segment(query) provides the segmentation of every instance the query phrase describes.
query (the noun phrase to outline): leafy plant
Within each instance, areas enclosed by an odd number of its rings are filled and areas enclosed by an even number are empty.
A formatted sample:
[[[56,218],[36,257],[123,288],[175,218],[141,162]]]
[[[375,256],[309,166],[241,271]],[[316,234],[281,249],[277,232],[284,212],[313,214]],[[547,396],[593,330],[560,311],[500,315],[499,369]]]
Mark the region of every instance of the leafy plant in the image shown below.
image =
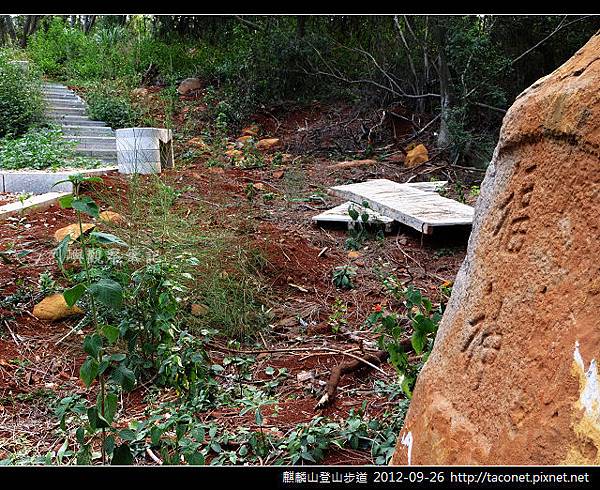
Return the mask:
[[[92,119],[106,122],[112,129],[117,129],[135,126],[141,115],[134,108],[126,95],[121,94],[109,84],[96,84],[86,92],[87,112]]]
[[[10,61],[4,54],[0,51],[0,138],[10,135],[15,137],[23,134],[32,127],[43,122],[43,103],[41,95],[41,85],[37,73],[32,66],[24,68]],[[0,162],[2,162],[2,156],[0,156]]]
[[[348,324],[348,320],[346,319],[347,311],[347,305],[343,302],[341,298],[336,298],[336,299],[332,307],[332,313],[329,317],[328,324],[331,328],[332,333],[338,333]]]
[[[352,282],[352,278],[356,275],[357,271],[355,267],[348,265],[339,266],[334,269],[332,281],[335,286],[339,288],[352,289],[354,286]]]
[[[21,137],[6,137],[0,141],[0,168],[13,170],[24,169],[34,169],[39,170],[43,169],[76,168],[96,167],[101,164],[96,160],[76,155],[74,151],[76,144],[63,138],[61,129],[44,128],[31,129]]]
[[[95,240],[104,243],[117,243],[121,241],[112,235],[105,233],[98,237],[93,231],[88,238],[83,229],[83,215],[99,218],[99,208],[95,201],[88,196],[82,195],[80,191],[82,183],[103,182],[99,177],[85,177],[77,174],[69,177],[68,182],[73,184],[73,194],[62,197],[59,201],[61,207],[75,210],[80,233],[79,242],[82,252],[83,275],[77,283],[63,292],[66,304],[71,307],[84,298],[89,302],[91,322],[94,328],[93,333],[85,337],[83,347],[87,357],[80,368],[80,377],[86,386],[90,387],[94,381],[98,380],[99,388],[95,404],[86,408],[87,422],[76,431],[76,438],[80,445],[78,462],[91,462],[91,449],[93,440],[99,432],[101,439],[101,455],[103,464],[110,458],[113,464],[128,464],[132,462],[131,452],[126,442],[116,445],[115,435],[119,432],[111,427],[117,413],[118,389],[131,390],[135,384],[134,374],[127,366],[125,354],[109,353],[109,347],[119,339],[119,331],[116,326],[102,323],[98,307],[102,305],[117,311],[121,308],[123,300],[123,289],[119,283],[107,277],[94,278],[88,256],[89,251]],[[77,413],[77,408],[66,403],[61,422],[64,427],[64,415],[70,407]],[[62,241],[68,245],[71,240],[70,234]]]
[[[412,397],[412,389],[419,371],[429,355],[433,346],[433,337],[437,331],[449,294],[447,286],[442,284],[439,306],[435,307],[430,299],[422,295],[420,291],[412,286],[405,287],[400,284],[395,276],[391,275],[384,279],[384,286],[393,299],[401,303],[402,307],[401,311],[391,311],[387,312],[382,308],[378,308],[367,318],[367,323],[375,326],[375,331],[380,333],[378,340],[380,348],[388,351],[391,363],[401,376],[403,389],[408,397]],[[419,358],[411,360],[405,350],[406,340],[410,333],[410,346]]]

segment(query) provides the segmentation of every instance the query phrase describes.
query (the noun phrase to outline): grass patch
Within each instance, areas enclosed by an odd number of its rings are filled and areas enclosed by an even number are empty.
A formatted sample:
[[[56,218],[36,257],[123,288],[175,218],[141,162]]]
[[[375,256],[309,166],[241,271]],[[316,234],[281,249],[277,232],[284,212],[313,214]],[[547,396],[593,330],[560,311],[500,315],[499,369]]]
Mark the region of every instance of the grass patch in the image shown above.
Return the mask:
[[[196,202],[185,197],[190,188],[182,188],[173,183],[167,183],[158,176],[132,176],[124,199],[117,200],[113,195],[101,190],[102,198],[111,208],[124,216],[130,225],[118,233],[130,246],[130,253],[137,265],[154,261],[159,257],[161,262],[168,264],[177,264],[179,277],[183,272],[186,291],[178,298],[189,331],[196,332],[208,328],[217,330],[220,334],[241,340],[250,338],[267,323],[268,315],[264,306],[268,293],[260,277],[260,269],[265,264],[258,252],[244,245],[238,235],[219,226],[218,218]],[[201,314],[191,315],[192,305],[200,305]]]
[[[75,150],[76,143],[63,139],[61,129],[49,128],[36,128],[30,130],[22,136],[5,138],[0,141],[0,168],[10,170],[30,169],[41,170],[51,169],[56,170],[63,168],[94,168],[102,166],[102,162],[89,158],[77,156]]]

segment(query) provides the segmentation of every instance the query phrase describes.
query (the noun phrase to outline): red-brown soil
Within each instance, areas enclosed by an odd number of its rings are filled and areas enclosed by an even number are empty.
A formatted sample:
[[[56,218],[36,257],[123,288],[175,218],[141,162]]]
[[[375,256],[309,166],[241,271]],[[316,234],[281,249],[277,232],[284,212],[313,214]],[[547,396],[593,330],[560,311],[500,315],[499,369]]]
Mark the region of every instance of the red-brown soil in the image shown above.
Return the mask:
[[[272,331],[262,332],[268,349],[284,349],[294,346],[319,348],[325,346],[345,351],[358,345],[342,335],[334,335],[327,323],[336,297],[347,305],[348,330],[358,331],[375,305],[387,301],[376,271],[383,268],[414,284],[435,300],[440,283],[453,279],[464,256],[466,239],[464,235],[431,239],[405,228],[388,235],[382,240],[368,240],[357,258],[349,258],[344,244],[348,236],[346,230],[322,229],[311,224],[310,217],[322,210],[338,204],[339,200],[327,196],[323,191],[332,184],[370,178],[408,179],[453,178],[444,163],[430,163],[409,170],[389,160],[367,168],[355,168],[333,171],[326,169],[334,161],[303,156],[300,150],[307,140],[297,136],[299,124],[309,125],[309,140],[335,116],[329,111],[302,108],[284,116],[255,118],[265,135],[282,137],[287,152],[296,150],[295,161],[277,168],[250,169],[228,168],[208,168],[203,157],[184,168],[164,172],[163,177],[176,187],[185,188],[179,205],[195,211],[197,205],[210,207],[211,222],[200,226],[229,227],[240,240],[260,250],[265,257],[264,278],[270,289],[273,312]],[[0,459],[8,452],[27,450],[44,453],[62,442],[52,431],[58,422],[49,410],[50,402],[73,392],[88,393],[78,379],[79,367],[84,358],[80,334],[73,334],[60,342],[78,320],[47,323],[35,319],[30,313],[37,296],[29,293],[16,308],[0,309]],[[314,408],[332,367],[348,359],[335,353],[288,352],[261,354],[253,368],[253,380],[260,380],[266,366],[286,368],[291,377],[278,388],[279,410],[275,415],[268,406],[264,408],[265,426],[281,433],[316,416],[346,417],[350,409],[358,409],[366,400],[368,416],[383,413],[388,402],[373,392],[373,380],[385,378],[381,373],[366,369],[342,377],[335,402],[321,411]],[[53,257],[53,233],[58,228],[74,222],[73,211],[54,207],[0,223],[0,249],[10,262],[0,262],[0,297],[4,298],[28,287],[35,291],[41,273],[48,271],[59,281],[61,276]],[[202,415],[225,426],[254,426],[253,411],[241,416],[235,406],[230,412],[216,411]],[[373,462],[367,452],[346,449],[331,451],[325,460],[326,464],[364,464]],[[350,263],[357,267],[354,290],[336,290],[331,280],[333,267]],[[124,396],[124,409],[127,419],[143,414],[148,387],[143,386]],[[96,198],[107,207],[106,193],[117,196],[123,206],[127,205],[123,192],[127,184],[121,176],[105,177],[105,184]],[[296,376],[303,371],[314,371],[312,389],[298,382]],[[257,187],[256,195],[249,200],[245,192],[250,182]],[[315,147],[327,146],[332,142],[319,137]],[[395,376],[392,366],[384,365],[383,369],[391,378]],[[346,107],[334,117],[350,116]],[[209,354],[216,360],[223,356],[216,351]],[[299,199],[286,200],[285,195]],[[298,317],[307,323],[304,328]],[[23,250],[30,252],[18,257]]]

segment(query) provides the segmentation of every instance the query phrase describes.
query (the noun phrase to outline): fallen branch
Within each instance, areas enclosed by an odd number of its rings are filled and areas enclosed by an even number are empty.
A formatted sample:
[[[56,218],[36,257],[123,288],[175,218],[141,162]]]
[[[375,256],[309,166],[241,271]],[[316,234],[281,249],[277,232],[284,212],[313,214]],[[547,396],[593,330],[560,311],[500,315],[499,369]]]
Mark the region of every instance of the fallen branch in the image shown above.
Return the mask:
[[[163,465],[163,462],[149,447],[145,449],[147,453],[153,461],[159,465]]]
[[[362,363],[378,371],[385,376],[389,378],[389,374],[384,371],[376,365],[371,362],[367,359],[357,356],[348,352],[327,347],[305,348],[297,348],[291,347],[279,349],[248,350],[240,350],[223,347],[212,344],[207,344],[216,350],[219,350],[239,354],[252,354],[250,355],[265,353],[278,353],[301,352],[315,352],[324,351],[346,356],[351,357],[360,363]]]
[[[340,380],[342,375],[353,372],[363,367],[358,361],[351,361],[334,367],[331,372],[329,379],[326,385],[325,394],[320,398],[315,407],[315,410],[323,408],[334,400]],[[371,366],[374,364],[382,364],[389,356],[388,351],[382,351],[381,350],[365,355],[365,357],[369,360]],[[412,346],[410,337],[399,342],[402,347],[411,348]],[[414,358],[414,356],[410,356],[409,361]]]
[[[362,367],[363,367],[360,361],[355,360],[338,365],[333,368],[326,386],[325,393],[319,400],[315,406],[315,410],[325,407],[334,400],[341,377],[343,374],[347,374],[357,370]],[[389,354],[387,351],[378,351],[372,354],[368,354],[367,357],[370,366],[374,366],[374,364],[380,364],[388,358]],[[380,371],[382,369],[376,368]]]

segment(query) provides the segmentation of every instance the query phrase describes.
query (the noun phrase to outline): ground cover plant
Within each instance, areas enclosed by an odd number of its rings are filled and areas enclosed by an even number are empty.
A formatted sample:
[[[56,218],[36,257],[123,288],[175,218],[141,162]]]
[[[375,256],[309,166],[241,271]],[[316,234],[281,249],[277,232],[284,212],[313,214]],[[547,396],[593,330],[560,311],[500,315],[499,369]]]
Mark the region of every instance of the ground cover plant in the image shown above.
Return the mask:
[[[13,170],[29,169],[44,170],[56,170],[62,168],[92,168],[101,166],[101,162],[91,158],[75,155],[74,148],[76,143],[64,139],[62,131],[58,128],[36,128],[30,130],[21,136],[15,137],[10,136],[0,139],[0,169]]]

